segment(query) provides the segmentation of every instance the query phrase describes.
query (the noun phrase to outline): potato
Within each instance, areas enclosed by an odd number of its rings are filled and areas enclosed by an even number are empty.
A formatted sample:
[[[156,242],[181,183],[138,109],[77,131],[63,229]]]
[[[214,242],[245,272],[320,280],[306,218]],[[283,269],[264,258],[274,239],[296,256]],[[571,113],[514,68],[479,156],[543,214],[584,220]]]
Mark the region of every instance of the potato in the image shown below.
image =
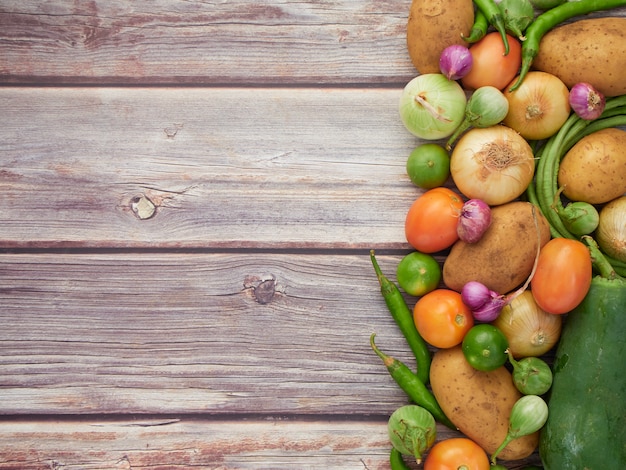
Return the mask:
[[[560,165],[558,175],[558,187],[564,187],[563,194],[572,201],[583,201],[593,204],[602,204],[621,196],[626,192],[626,131],[616,128],[608,128],[593,133],[581,139],[567,152]]]
[[[409,55],[414,65],[420,74],[435,73],[440,73],[439,60],[442,51],[447,47],[453,44],[467,45],[461,35],[467,36],[474,22],[474,9],[472,0],[412,0],[407,27],[407,44]]]
[[[515,201],[491,208],[492,223],[479,241],[471,244],[459,240],[452,247],[443,265],[443,281],[447,287],[459,292],[468,281],[476,281],[501,294],[506,294],[523,284],[532,271],[537,251],[537,233],[533,216],[534,211],[540,231],[540,247],[550,240],[549,224],[538,208],[527,202]]]
[[[430,381],[433,393],[444,412],[462,433],[480,445],[488,454],[492,454],[499,446],[507,435],[510,413],[515,402],[522,396],[513,383],[511,373],[503,366],[493,371],[485,372],[475,370],[465,359],[461,346],[448,349],[440,349],[434,354],[430,371]],[[537,447],[539,432],[513,440],[503,450],[498,457],[504,460],[522,459],[532,454]]]
[[[626,48],[624,44],[626,40],[626,18],[614,17],[607,17],[581,20],[557,27],[545,34],[539,45],[538,53],[532,64],[535,69],[556,75],[570,88],[578,82],[590,83],[607,97],[626,94]]]

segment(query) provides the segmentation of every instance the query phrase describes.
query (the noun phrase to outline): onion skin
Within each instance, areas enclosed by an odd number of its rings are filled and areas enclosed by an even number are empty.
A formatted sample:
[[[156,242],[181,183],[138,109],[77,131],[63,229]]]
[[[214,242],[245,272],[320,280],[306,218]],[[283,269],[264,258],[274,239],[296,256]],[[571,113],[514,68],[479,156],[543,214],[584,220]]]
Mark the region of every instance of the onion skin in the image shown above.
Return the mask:
[[[599,215],[600,219],[596,233],[596,240],[602,251],[611,257],[621,261],[626,262],[626,196],[623,196],[610,202],[602,208]]]
[[[464,91],[457,82],[448,80],[443,74],[426,74],[417,76],[407,83],[400,98],[399,111],[402,122],[408,131],[419,138],[427,140],[435,140],[450,137],[464,119],[467,98]]]
[[[606,101],[604,95],[589,84],[584,82],[580,82],[571,88],[569,96],[569,101],[571,109],[581,118],[585,120],[593,120],[599,118],[605,109]]]
[[[562,316],[550,314],[539,307],[533,297],[531,292],[527,290],[518,296],[508,305],[504,307],[498,318],[491,323],[500,329],[505,335],[509,342],[509,350],[515,358],[542,356],[555,346],[560,337],[562,325]]]
[[[521,195],[526,189],[534,177],[535,161],[534,156],[531,148],[527,141],[511,128],[500,125],[484,128],[473,128],[468,131],[460,138],[451,154],[450,169],[451,175],[457,188],[469,199],[479,199],[491,206],[501,205],[512,201]]]
[[[468,47],[461,45],[455,44],[445,48],[442,53],[439,62],[441,73],[446,76],[450,80],[457,80],[465,76],[472,69],[473,59]]]
[[[467,243],[474,243],[479,241],[491,224],[491,210],[488,204],[478,199],[470,199],[463,204],[457,228],[457,232],[460,239]]]

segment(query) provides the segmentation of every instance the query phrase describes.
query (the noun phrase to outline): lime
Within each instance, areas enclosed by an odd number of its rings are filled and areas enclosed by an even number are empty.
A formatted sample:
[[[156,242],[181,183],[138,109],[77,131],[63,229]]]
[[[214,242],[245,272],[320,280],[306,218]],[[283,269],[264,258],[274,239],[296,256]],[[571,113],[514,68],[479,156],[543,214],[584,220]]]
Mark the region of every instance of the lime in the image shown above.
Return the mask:
[[[428,254],[415,251],[405,256],[400,262],[397,267],[396,274],[398,283],[403,290],[407,293],[414,296],[422,296],[432,291],[437,288],[441,279],[441,267],[434,257]]]
[[[479,324],[472,327],[466,334],[462,342],[462,349],[466,359],[471,366],[480,371],[489,371],[494,370],[504,365],[508,358],[507,350],[508,348],[508,340],[502,331],[496,327],[490,324]]]
[[[445,183],[450,174],[450,157],[445,148],[440,145],[433,143],[426,143],[415,148],[410,154],[406,164],[406,170],[409,177],[414,184],[423,189],[430,189],[441,186]]]

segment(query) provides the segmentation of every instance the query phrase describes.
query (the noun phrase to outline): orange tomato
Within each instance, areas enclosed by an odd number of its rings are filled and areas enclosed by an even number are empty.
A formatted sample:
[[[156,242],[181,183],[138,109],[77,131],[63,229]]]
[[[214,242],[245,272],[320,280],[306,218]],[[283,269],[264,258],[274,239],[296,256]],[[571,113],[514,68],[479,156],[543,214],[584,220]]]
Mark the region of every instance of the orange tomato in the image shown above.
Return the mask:
[[[521,46],[519,41],[515,38],[507,34],[509,46],[509,53],[504,56],[504,45],[499,32],[492,32],[487,34],[484,38],[472,45],[469,49],[473,60],[473,64],[469,73],[463,77],[461,81],[464,88],[471,89],[476,89],[482,86],[493,86],[501,90],[505,88],[516,76],[521,66]]]
[[[462,301],[461,294],[453,290],[441,288],[434,290],[420,298],[414,305],[413,316],[416,328],[425,341],[438,348],[448,348],[453,347],[461,343],[465,335],[474,324],[473,317],[471,311]]]
[[[487,454],[480,446],[470,439],[458,437],[460,438],[450,438],[437,442],[430,450],[424,463],[424,470],[489,470],[490,464]]]
[[[427,191],[414,202],[408,211],[405,222],[405,233],[407,241],[418,251],[425,253],[434,253],[448,248],[458,240],[457,225],[464,201],[459,195],[450,189],[443,187],[438,187]]]
[[[592,265],[590,252],[584,244],[577,240],[562,238],[554,238],[541,248],[536,270],[530,284],[532,293],[537,305],[547,312],[555,314],[564,314],[574,309],[583,299],[589,290],[592,277]]]

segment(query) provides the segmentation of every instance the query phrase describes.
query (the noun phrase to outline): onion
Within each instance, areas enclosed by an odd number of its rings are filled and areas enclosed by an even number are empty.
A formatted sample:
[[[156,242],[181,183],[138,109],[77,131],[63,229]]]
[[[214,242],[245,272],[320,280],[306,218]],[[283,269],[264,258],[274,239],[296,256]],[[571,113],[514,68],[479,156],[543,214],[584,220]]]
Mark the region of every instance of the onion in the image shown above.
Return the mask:
[[[596,89],[592,85],[582,82],[573,86],[570,91],[569,98],[569,102],[572,110],[581,118],[585,120],[593,120],[599,118],[603,112],[606,104],[606,100],[603,94]]]
[[[476,281],[469,281],[463,287],[461,291],[461,298],[463,302],[470,310],[475,320],[483,322],[489,322],[496,319],[507,302],[506,298],[496,292],[491,290],[481,283]]]
[[[561,333],[562,323],[562,316],[550,314],[541,309],[534,300],[531,291],[526,290],[511,301],[511,303],[503,308],[498,317],[491,323],[504,333],[509,342],[509,349],[514,357],[536,357],[547,353],[558,341]]]
[[[606,204],[601,210],[599,216],[599,222],[595,237],[599,246],[606,255],[626,263],[626,196],[622,196]]]
[[[480,199],[491,206],[503,204],[512,201],[523,193],[532,180],[534,174],[535,162],[532,150],[528,142],[515,131],[505,126],[498,125],[486,128],[473,128],[460,138],[451,155],[450,168],[451,175],[458,189],[469,199]]]
[[[470,199],[463,204],[457,227],[457,232],[460,239],[467,243],[474,243],[480,240],[485,232],[491,224],[491,210],[488,204],[479,199]]]
[[[418,75],[406,85],[401,96],[399,110],[401,119],[407,130],[417,137],[428,140],[435,140],[449,137],[463,120],[467,100],[464,90],[457,82],[449,80],[442,74],[432,74]]]
[[[473,64],[473,58],[468,47],[458,44],[454,44],[447,47],[442,51],[439,62],[441,73],[446,76],[449,80],[457,80],[464,77],[470,70]]]
[[[550,137],[560,129],[570,115],[569,91],[565,84],[556,76],[545,72],[533,71],[527,74],[522,83],[515,91],[511,92],[510,88],[516,80],[505,90],[504,94],[509,102],[509,112],[502,122],[517,131],[525,138],[531,140],[540,140]]]

